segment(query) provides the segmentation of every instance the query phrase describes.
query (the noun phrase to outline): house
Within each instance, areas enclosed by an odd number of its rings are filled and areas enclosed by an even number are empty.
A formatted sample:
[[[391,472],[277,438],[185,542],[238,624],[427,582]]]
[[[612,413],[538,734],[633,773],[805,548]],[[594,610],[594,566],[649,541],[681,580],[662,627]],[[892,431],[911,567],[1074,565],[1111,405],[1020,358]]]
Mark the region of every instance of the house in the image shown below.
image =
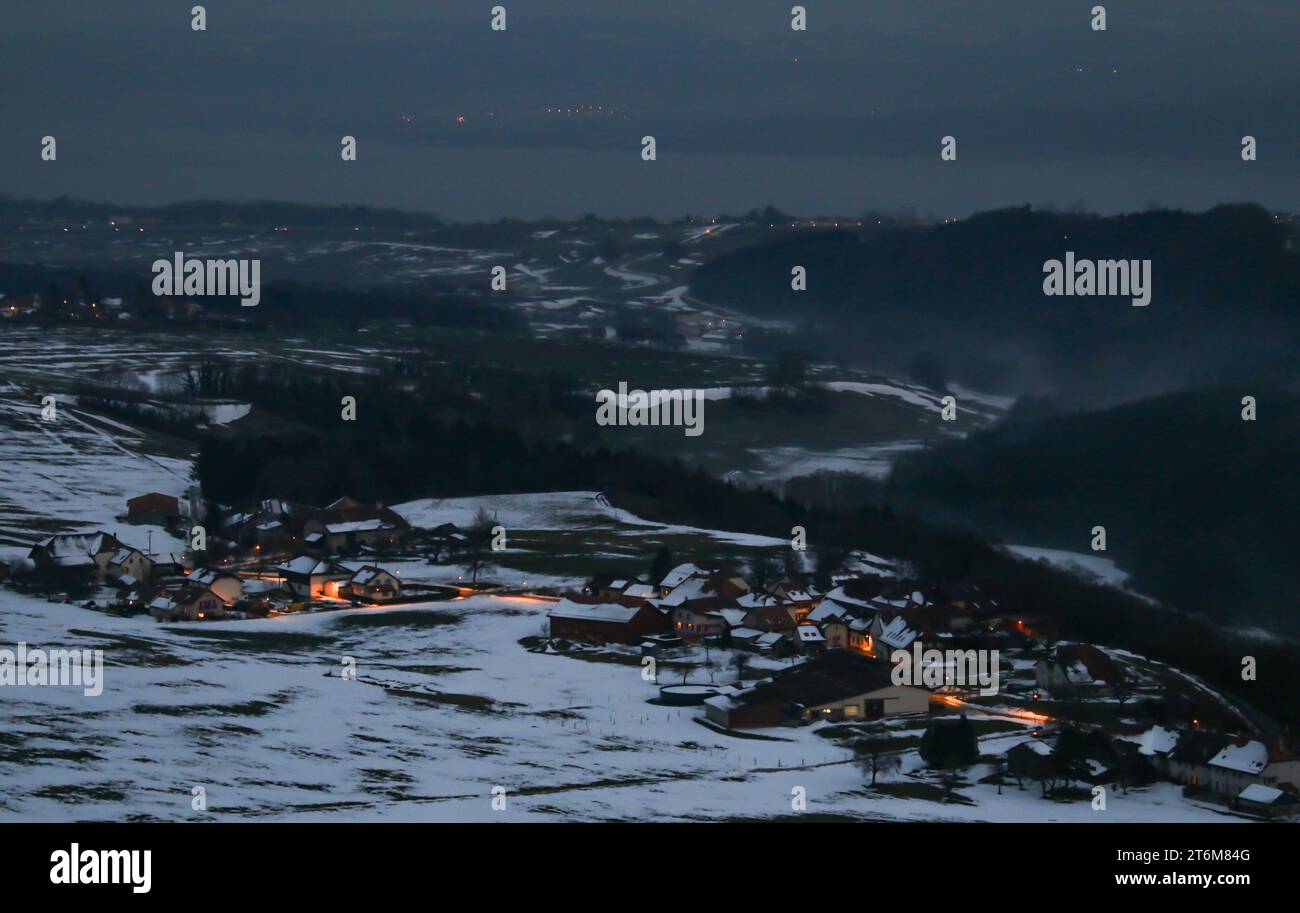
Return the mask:
[[[799,624],[795,632],[795,643],[804,655],[821,655],[826,650],[826,639],[820,630],[815,625],[809,624]]]
[[[114,536],[101,532],[55,535],[35,545],[29,552],[29,557],[38,569],[88,573],[101,581],[104,577],[110,560],[125,545]]]
[[[634,582],[625,589],[622,594],[622,599],[625,601],[630,600],[634,601],[645,602],[654,597],[657,591],[653,586],[644,583]]]
[[[1235,796],[1252,784],[1286,788],[1294,790],[1300,785],[1300,758],[1278,746],[1270,746],[1261,741],[1242,738],[1222,747],[1207,763],[1209,776],[1208,789],[1220,795]]]
[[[1007,775],[1022,783],[1026,780],[1039,781],[1048,779],[1053,769],[1052,758],[1052,746],[1036,738],[1027,738],[1005,751],[1005,763]]]
[[[791,606],[775,604],[758,606],[749,610],[745,618],[745,625],[783,634],[790,634],[794,632],[798,624]]]
[[[305,555],[296,558],[276,569],[290,591],[299,598],[342,598],[342,592],[347,589],[356,571],[333,558],[319,559],[313,556]]]
[[[109,559],[104,570],[105,577],[111,580],[119,580],[126,576],[138,581],[146,581],[151,578],[153,563],[141,550],[128,546],[124,546],[115,552]]]
[[[197,569],[186,576],[186,584],[207,587],[228,605],[237,601],[243,596],[243,580],[237,575],[225,570],[210,567]]]
[[[145,524],[163,526],[174,525],[180,518],[179,498],[156,492],[150,492],[127,500],[127,521],[134,524]]]
[[[667,573],[658,584],[659,598],[665,597],[673,590],[692,577],[707,576],[708,572],[690,563],[684,563],[674,568]]]
[[[149,605],[150,614],[160,621],[199,620],[222,618],[226,611],[226,603],[218,596],[205,586],[187,584],[175,593],[158,595]]]
[[[557,602],[548,615],[551,637],[598,643],[611,643],[638,644],[647,636],[663,633],[663,621],[659,611],[647,604],[628,606],[607,602],[582,603],[567,597]]]
[[[755,697],[756,687],[731,693],[724,693],[708,698],[704,702],[706,720],[727,729],[769,728],[783,724],[786,720],[785,707],[777,700],[763,700]]]
[[[849,624],[838,617],[833,617],[820,623],[820,627],[826,642],[826,650],[839,650],[847,648],[849,637]]]
[[[853,625],[850,626],[850,648],[879,659],[885,662],[891,662],[892,653],[897,650],[907,650],[915,640],[921,637],[921,633],[904,614],[882,611],[873,618],[865,633],[855,643]]]
[[[1166,766],[1168,776],[1175,782],[1197,789],[1209,789],[1210,774],[1209,761],[1233,741],[1230,737],[1219,733],[1193,729],[1180,732],[1177,743],[1168,755]]]
[[[748,649],[757,651],[757,640],[767,633],[759,629],[744,627],[738,627],[732,629],[729,633],[730,646],[739,649]]]
[[[1231,803],[1231,807],[1240,811],[1266,818],[1287,817],[1300,814],[1300,798],[1278,789],[1260,784],[1252,784],[1241,791]]]
[[[761,654],[781,656],[789,655],[793,648],[790,635],[778,632],[763,632],[751,642],[752,649]]]
[[[1115,737],[1116,750],[1133,752],[1143,757],[1158,771],[1169,773],[1169,757],[1179,741],[1179,732],[1156,725],[1140,733]]]
[[[893,684],[889,669],[883,665],[844,651],[836,651],[798,665],[745,691],[706,700],[706,719],[731,729],[773,725],[786,720],[805,722],[819,720],[872,720],[895,715],[929,712],[930,696],[924,689]]]
[[[717,612],[697,610],[689,607],[679,607],[671,611],[671,624],[675,633],[686,640],[719,637],[727,633],[729,627],[724,616]]]
[[[1065,644],[1056,647],[1049,656],[1039,661],[1035,667],[1036,681],[1040,688],[1059,691],[1081,691],[1098,696],[1105,696],[1113,692],[1114,687],[1121,683],[1123,676],[1116,664],[1103,652],[1091,644]]]
[[[350,581],[347,593],[355,598],[376,602],[387,602],[401,597],[401,582],[398,577],[384,569],[371,565],[366,565],[357,571]]]
[[[377,549],[394,545],[410,531],[410,526],[402,516],[379,503],[362,502],[345,495],[321,510],[317,516],[303,523],[303,537],[308,540],[318,535],[320,547],[328,554],[343,554],[356,552],[362,548]]]
[[[121,591],[118,597],[118,605],[123,609],[129,612],[147,610],[154,599],[163,593],[159,588],[149,583],[133,580]],[[118,578],[119,585],[125,584],[129,578]]]
[[[4,298],[0,303],[0,317],[10,319],[29,316],[39,310],[41,306],[41,299],[39,295],[31,295],[12,298]]]

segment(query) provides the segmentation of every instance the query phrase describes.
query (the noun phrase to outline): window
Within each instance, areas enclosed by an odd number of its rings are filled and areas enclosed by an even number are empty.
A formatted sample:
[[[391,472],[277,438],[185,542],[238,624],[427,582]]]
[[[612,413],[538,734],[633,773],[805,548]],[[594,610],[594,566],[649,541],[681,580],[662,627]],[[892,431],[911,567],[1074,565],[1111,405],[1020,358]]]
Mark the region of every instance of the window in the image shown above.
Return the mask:
[[[859,714],[859,709],[857,705],[849,705],[844,708],[845,717],[857,717]]]

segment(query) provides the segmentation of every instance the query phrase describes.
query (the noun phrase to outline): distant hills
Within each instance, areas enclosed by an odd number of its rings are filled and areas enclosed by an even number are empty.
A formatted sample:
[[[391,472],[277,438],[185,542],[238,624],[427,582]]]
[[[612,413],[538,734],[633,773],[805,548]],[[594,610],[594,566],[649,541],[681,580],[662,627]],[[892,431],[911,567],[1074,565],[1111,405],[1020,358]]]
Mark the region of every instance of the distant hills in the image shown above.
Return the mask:
[[[78,200],[62,197],[49,201],[18,200],[0,194],[0,221],[91,220],[98,222],[125,218],[133,221],[167,226],[224,225],[240,225],[255,228],[286,226],[350,229],[358,225],[416,230],[440,228],[445,224],[433,214],[352,205],[326,206],[267,201],[241,203],[205,200],[188,201],[154,207],[127,206]]]
[[[947,225],[810,232],[737,251],[702,265],[691,278],[691,295],[756,316],[784,318],[797,324],[801,345],[817,357],[863,363],[880,370],[924,370],[924,383],[947,380],[999,393],[1051,392],[1084,403],[1115,402],[1236,376],[1245,362],[1253,371],[1282,363],[1300,349],[1300,257],[1295,250],[1294,227],[1255,205],[1230,205],[1200,213],[1157,211],[1114,217],[1036,211],[1026,207],[987,212]],[[1079,259],[1151,259],[1154,293],[1149,307],[1136,307],[1121,297],[1048,297],[1043,293],[1044,263],[1072,251]],[[807,291],[792,290],[790,271],[797,265],[807,269]]]
[[[1133,587],[1181,609],[1200,612],[1216,621],[1300,634],[1300,418],[1299,390],[1262,386],[1246,390],[1217,388],[1171,395],[1100,411],[1075,412],[1041,418],[1012,413],[1002,425],[901,458],[886,489],[886,500],[936,521],[960,524],[1003,539],[1089,553],[1093,526],[1106,527],[1107,555],[1132,574]],[[1242,394],[1256,395],[1257,420],[1242,421]]]

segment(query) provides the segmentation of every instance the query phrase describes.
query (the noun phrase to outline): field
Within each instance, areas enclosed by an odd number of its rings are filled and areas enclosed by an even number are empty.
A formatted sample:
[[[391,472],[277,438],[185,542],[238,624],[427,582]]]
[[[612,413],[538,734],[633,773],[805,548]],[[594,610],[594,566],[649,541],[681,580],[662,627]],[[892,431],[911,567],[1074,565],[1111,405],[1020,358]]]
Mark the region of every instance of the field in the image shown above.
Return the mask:
[[[1210,809],[1187,804],[1169,784],[1112,795],[1107,813],[1092,812],[1088,801],[1043,802],[1033,787],[962,785],[949,803],[913,751],[904,749],[902,770],[874,791],[830,726],[767,731],[768,738],[737,738],[695,723],[696,710],[646,703],[658,693],[632,656],[622,664],[527,651],[523,644],[542,633],[546,604],[524,598],[482,597],[418,606],[170,627],[144,619],[121,619],[3,592],[0,641],[105,651],[105,693],[87,698],[78,689],[28,688],[0,703],[0,773],[5,783],[0,816],[25,820],[121,820],[124,816],[147,820],[735,820],[790,817],[795,787],[807,790],[806,814],[872,819],[1042,820],[1231,820]],[[991,754],[1009,729],[1005,724],[988,727],[981,750]],[[900,748],[914,743],[916,723],[894,724]],[[506,789],[506,809],[492,810],[495,787]],[[355,659],[356,681],[341,677],[347,656]],[[192,808],[196,786],[205,791],[206,809]],[[734,677],[724,665],[717,680]]]

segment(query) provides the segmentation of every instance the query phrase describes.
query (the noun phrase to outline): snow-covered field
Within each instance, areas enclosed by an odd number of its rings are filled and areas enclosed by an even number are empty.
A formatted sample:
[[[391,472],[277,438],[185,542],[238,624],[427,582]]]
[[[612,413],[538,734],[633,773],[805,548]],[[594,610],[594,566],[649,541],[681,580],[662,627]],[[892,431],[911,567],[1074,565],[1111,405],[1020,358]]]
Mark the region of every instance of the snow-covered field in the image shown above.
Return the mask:
[[[151,542],[155,553],[179,552],[182,544],[160,528],[131,526],[115,518],[126,513],[126,499],[152,491],[181,496],[189,484],[191,461],[150,455],[137,446],[143,435],[124,424],[81,414],[71,404],[57,403],[54,420],[44,421],[39,397],[0,396],[0,474],[0,561],[25,557],[36,538],[54,533],[98,529],[116,534],[123,542],[144,549]]]
[[[794,788],[807,790],[807,811],[881,819],[1040,820],[1059,821],[1230,820],[1216,812],[1187,804],[1167,785],[1110,796],[1108,812],[1093,812],[1088,802],[1043,802],[1032,788],[965,786],[958,791],[975,804],[948,804],[870,790],[846,748],[808,728],[766,731],[784,742],[721,735],[694,722],[695,710],[647,703],[658,691],[637,665],[528,652],[518,641],[542,633],[547,603],[522,598],[484,597],[423,605],[184,626],[161,626],[147,619],[119,619],[0,591],[0,639],[9,644],[104,650],[104,694],[91,698],[72,688],[5,688],[0,694],[0,818],[26,820],[239,819],[479,821],[500,820],[710,820],[791,815]],[[902,770],[890,780],[902,786],[925,779],[914,752],[906,753]],[[492,809],[495,787],[505,788],[506,810]],[[192,809],[195,787],[205,790],[207,810]],[[355,660],[356,681],[341,676],[348,656]]]

